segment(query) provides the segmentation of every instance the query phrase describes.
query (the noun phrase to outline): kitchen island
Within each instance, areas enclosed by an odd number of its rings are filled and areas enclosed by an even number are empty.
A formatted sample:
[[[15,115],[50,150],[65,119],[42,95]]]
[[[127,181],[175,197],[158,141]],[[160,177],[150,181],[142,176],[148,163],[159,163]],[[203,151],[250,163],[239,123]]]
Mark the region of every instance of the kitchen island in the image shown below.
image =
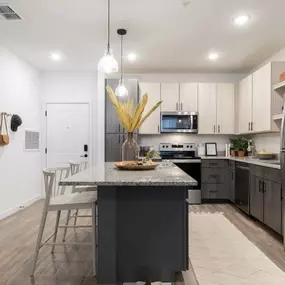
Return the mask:
[[[194,186],[198,184],[194,179],[170,162],[162,162],[155,170],[143,171],[122,171],[115,168],[111,162],[82,172],[60,182],[61,185],[72,186],[97,186],[98,196],[98,249],[96,254],[97,258],[97,284],[112,284],[120,282],[153,281],[171,282],[175,280],[175,273],[188,269],[188,205],[186,201],[189,186]]]

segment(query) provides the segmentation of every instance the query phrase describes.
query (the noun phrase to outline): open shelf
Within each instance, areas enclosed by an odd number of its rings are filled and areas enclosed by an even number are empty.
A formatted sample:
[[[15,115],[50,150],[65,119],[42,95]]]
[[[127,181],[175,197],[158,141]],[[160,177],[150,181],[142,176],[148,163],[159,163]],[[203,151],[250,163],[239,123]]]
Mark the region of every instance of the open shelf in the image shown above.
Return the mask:
[[[283,114],[277,114],[279,115],[274,115],[273,118],[274,121],[281,120],[282,120]]]
[[[284,81],[282,82],[281,82],[273,86],[273,90],[277,92],[278,94],[283,96],[285,93],[285,81]]]

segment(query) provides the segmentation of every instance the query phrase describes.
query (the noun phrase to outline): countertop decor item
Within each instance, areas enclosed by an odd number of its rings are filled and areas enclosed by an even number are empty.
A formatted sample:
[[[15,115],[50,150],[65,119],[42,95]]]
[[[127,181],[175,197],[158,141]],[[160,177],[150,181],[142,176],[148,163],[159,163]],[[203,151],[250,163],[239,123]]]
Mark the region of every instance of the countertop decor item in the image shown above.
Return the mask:
[[[100,71],[105,73],[108,74],[114,73],[118,72],[118,63],[116,59],[114,58],[112,48],[111,50],[110,43],[110,0],[107,0],[108,8],[108,16],[107,14],[108,22],[107,33],[108,39],[107,48],[104,55],[100,60],[98,64],[98,67]]]
[[[260,152],[259,152],[257,156],[258,156],[259,159],[264,160],[269,160],[274,159],[274,154],[270,152],[266,152],[262,151]]]
[[[160,163],[152,162],[152,161],[149,163],[140,163],[137,161],[125,161],[121,162],[115,162],[114,164],[118,169],[125,170],[152,170],[156,168],[159,164]]]
[[[217,143],[205,143],[205,150],[206,156],[217,156]]]
[[[124,97],[128,96],[128,91],[124,83],[123,76],[123,36],[127,34],[127,31],[124,29],[118,29],[117,32],[121,37],[121,66],[120,70],[121,76],[119,82],[119,84],[115,91],[116,96],[120,97]]]
[[[113,90],[110,86],[107,86],[106,89],[109,95],[110,99],[113,104],[118,117],[121,124],[128,134],[127,139],[124,143],[122,147],[122,161],[134,161],[138,160],[138,146],[133,137],[133,132],[141,126],[144,122],[160,105],[162,101],[157,102],[147,113],[143,116],[144,109],[148,101],[148,95],[144,94],[141,103],[140,101],[136,108],[135,108],[132,100],[130,99],[125,102],[120,102],[116,96]]]

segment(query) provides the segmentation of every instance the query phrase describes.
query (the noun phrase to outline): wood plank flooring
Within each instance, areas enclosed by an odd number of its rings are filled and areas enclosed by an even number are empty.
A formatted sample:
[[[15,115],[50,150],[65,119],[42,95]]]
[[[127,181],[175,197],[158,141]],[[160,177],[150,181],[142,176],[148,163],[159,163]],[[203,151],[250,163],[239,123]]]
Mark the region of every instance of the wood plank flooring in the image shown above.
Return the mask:
[[[40,201],[27,208],[19,212],[12,216],[0,221],[0,285],[26,285],[30,284],[29,276],[38,229],[44,201]],[[38,264],[35,276],[35,285],[90,285],[96,284],[96,280],[92,275],[92,265],[91,246],[83,245],[76,246],[58,246],[54,255],[50,253],[50,246],[44,246],[40,252]],[[285,272],[285,255],[280,237],[269,232],[257,222],[253,221],[242,214],[230,205],[201,205],[197,206],[190,206],[190,210],[196,212],[223,212],[226,217],[274,262]],[[90,229],[68,229],[67,241],[91,242],[91,238]],[[195,275],[191,269],[187,272],[183,272],[183,277],[178,275],[176,284],[183,285],[183,284],[198,285]],[[55,218],[55,214],[49,214],[46,227],[45,236],[48,236],[53,230]],[[90,224],[90,219],[80,219],[80,224]],[[59,239],[61,239],[63,230],[59,231]],[[65,219],[65,212],[61,218]],[[80,214],[84,214],[83,210]]]

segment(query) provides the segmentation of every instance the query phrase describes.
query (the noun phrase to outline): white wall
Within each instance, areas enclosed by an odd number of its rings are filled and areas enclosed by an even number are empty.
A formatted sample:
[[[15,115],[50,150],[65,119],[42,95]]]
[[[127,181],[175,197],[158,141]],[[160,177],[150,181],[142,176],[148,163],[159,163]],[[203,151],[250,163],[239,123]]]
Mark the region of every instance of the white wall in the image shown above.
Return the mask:
[[[16,133],[10,133],[10,144],[4,147],[0,146],[0,219],[5,217],[16,211],[22,206],[26,206],[40,197],[41,191],[41,159],[40,152],[24,152],[25,129],[40,130],[40,109],[39,86],[39,76],[37,71],[19,59],[5,48],[0,47],[0,84],[1,88],[0,97],[0,112],[7,112],[17,114],[21,116],[23,123]]]
[[[43,141],[43,145],[46,146],[46,135],[44,111],[47,103],[90,103],[91,119],[90,117],[91,144],[89,147],[89,155],[91,158],[91,162],[93,165],[96,158],[96,152],[94,152],[95,147],[94,147],[96,135],[95,127],[96,125],[96,111],[95,100],[97,93],[97,81],[98,81],[96,72],[43,72],[41,75],[41,88],[42,110],[42,114],[41,118],[43,131],[44,132]],[[42,151],[43,165],[45,167],[45,155]]]

